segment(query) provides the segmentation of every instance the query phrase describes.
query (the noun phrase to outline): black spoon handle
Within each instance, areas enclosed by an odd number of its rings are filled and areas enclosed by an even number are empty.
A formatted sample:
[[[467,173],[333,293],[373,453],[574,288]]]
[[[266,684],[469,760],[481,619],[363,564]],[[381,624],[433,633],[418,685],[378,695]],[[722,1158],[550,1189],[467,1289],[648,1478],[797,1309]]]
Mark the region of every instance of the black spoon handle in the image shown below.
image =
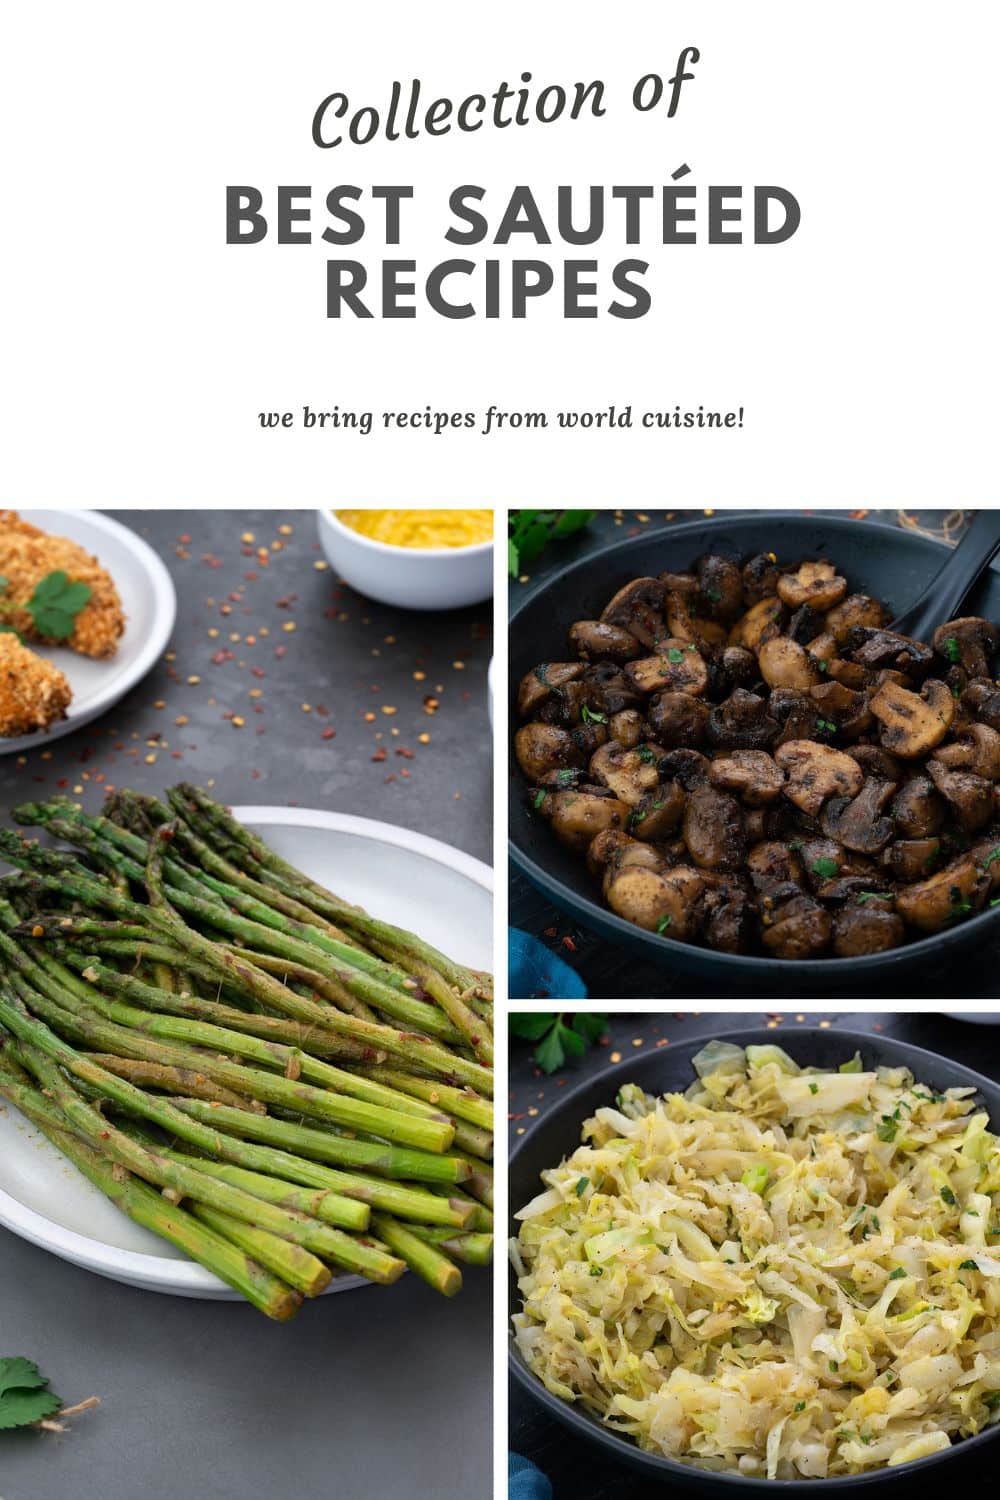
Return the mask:
[[[938,626],[957,616],[965,597],[1000,548],[1000,509],[988,509],[975,512],[960,541],[920,597],[903,613],[890,623],[890,629],[919,640],[927,641]]]

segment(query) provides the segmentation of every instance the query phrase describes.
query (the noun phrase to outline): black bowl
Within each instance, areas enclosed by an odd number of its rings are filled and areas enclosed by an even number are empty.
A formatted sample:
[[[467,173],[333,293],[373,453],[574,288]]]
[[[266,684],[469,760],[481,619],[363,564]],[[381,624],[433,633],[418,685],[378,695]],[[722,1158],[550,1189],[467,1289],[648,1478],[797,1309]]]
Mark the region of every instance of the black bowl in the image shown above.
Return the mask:
[[[908,1465],[840,1478],[777,1481],[701,1471],[644,1450],[604,1426],[597,1418],[551,1394],[524,1362],[512,1338],[509,1344],[509,1367],[518,1384],[559,1423],[602,1448],[606,1456],[640,1472],[645,1478],[718,1496],[787,1493],[810,1495],[844,1493],[849,1486],[875,1487],[901,1481],[916,1486],[932,1467],[978,1448],[1000,1435],[1000,1425],[953,1445],[950,1449]],[[512,1215],[540,1190],[539,1173],[556,1165],[579,1145],[582,1123],[600,1107],[612,1103],[621,1085],[632,1081],[653,1094],[683,1091],[695,1079],[691,1060],[710,1038],[704,1036],[635,1057],[610,1068],[571,1091],[527,1133],[512,1151],[509,1167],[509,1198],[513,1236],[519,1227]],[[992,1122],[1000,1123],[1000,1086],[969,1069],[928,1050],[887,1037],[802,1026],[787,1037],[762,1028],[718,1032],[718,1039],[743,1045],[787,1042],[787,1050],[799,1065],[833,1069],[859,1051],[866,1066],[905,1066],[921,1081],[940,1091],[952,1087],[975,1087]],[[521,1310],[513,1268],[510,1274],[509,1314]]]
[[[636,576],[686,568],[705,550],[741,559],[768,548],[788,560],[829,555],[848,579],[850,590],[870,593],[887,604],[894,616],[916,600],[947,558],[946,547],[921,535],[873,522],[772,511],[687,524],[621,542],[589,555],[528,596],[510,620],[510,724],[517,726],[516,698],[519,679],[541,660],[563,659],[569,626],[578,619],[596,618],[616,590]],[[808,997],[811,985],[830,986],[867,981],[873,994],[882,980],[982,944],[999,933],[1000,908],[989,910],[948,930],[884,953],[864,957],[797,960],[720,953],[647,932],[605,908],[582,860],[559,845],[542,819],[533,816],[526,795],[527,785],[510,753],[510,860],[547,900],[614,945],[630,949],[652,963],[717,981],[731,994],[740,981]],[[1000,620],[1000,571],[988,569],[962,610]]]

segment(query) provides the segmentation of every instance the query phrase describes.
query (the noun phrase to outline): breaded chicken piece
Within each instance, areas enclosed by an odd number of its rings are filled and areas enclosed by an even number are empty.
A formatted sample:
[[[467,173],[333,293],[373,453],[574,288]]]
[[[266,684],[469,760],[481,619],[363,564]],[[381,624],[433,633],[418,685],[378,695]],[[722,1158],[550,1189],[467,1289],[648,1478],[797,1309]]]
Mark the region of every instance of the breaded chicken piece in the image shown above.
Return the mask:
[[[2,596],[4,603],[16,606],[4,616],[5,622],[12,625],[27,639],[56,644],[38,634],[31,616],[23,606],[29,602],[37,585],[49,574],[58,570],[64,571],[72,581],[85,583],[92,589],[91,598],[76,617],[73,635],[67,640],[59,643],[88,657],[105,658],[113,656],[124,629],[124,614],[119,596],[111,577],[98,561],[77,544],[67,539],[48,535],[24,520],[14,511],[0,510],[0,576],[8,580]]]
[[[70,686],[64,674],[50,662],[29,649],[11,631],[1,631],[0,636],[0,737],[7,738],[42,730],[65,717],[72,696]]]

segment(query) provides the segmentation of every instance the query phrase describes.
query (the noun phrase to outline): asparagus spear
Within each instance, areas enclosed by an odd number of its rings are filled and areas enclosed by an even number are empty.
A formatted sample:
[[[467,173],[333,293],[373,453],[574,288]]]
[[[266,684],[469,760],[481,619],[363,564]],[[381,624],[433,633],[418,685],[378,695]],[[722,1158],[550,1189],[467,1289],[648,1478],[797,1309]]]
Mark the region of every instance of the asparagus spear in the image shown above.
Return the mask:
[[[381,1240],[437,1291],[448,1297],[456,1295],[462,1288],[462,1274],[450,1259],[438,1249],[417,1237],[412,1231],[390,1217],[380,1213],[373,1215],[372,1227]]]

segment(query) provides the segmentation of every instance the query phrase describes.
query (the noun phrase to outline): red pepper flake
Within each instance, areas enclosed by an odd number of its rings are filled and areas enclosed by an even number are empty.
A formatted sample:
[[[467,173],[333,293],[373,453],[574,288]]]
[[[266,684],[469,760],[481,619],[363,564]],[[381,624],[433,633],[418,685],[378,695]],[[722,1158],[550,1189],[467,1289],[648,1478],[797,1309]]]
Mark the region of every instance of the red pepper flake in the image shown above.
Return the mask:
[[[567,935],[562,938],[562,944],[568,951],[576,953],[577,949],[577,946],[571,936]]]
[[[263,679],[266,675],[265,671],[259,667],[255,666],[251,668],[251,675],[257,679]],[[284,648],[279,648],[277,649],[281,650]]]
[[[383,746],[376,750],[370,759],[374,762],[384,762],[387,758],[387,749]]]
[[[335,737],[337,731],[329,726],[322,731],[321,739],[325,740],[329,740]]]
[[[557,929],[554,927],[550,927],[543,930],[543,936],[551,939],[557,936]]]
[[[287,647],[280,645],[275,648],[275,657],[280,660],[284,658],[287,653]]]
[[[395,754],[407,759],[414,759],[416,754],[412,750],[402,746],[400,746],[395,748]]]

